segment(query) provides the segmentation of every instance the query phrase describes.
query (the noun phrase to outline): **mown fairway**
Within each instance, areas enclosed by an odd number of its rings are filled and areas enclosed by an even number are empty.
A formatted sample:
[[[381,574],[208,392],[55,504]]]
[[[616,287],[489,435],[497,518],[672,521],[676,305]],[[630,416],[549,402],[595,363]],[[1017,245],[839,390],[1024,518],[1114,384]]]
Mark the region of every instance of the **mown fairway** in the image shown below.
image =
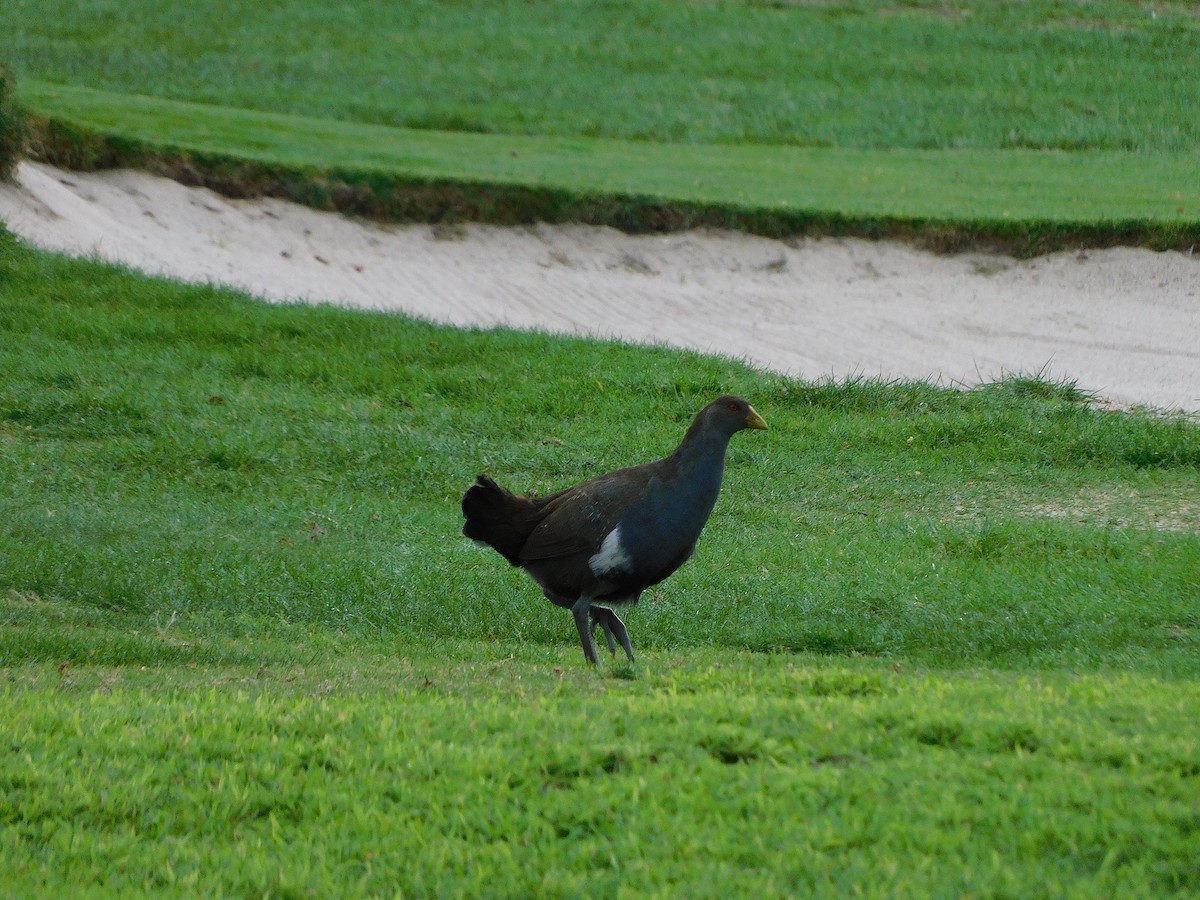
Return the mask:
[[[251,7],[228,0],[185,6],[160,0],[124,0],[117,15],[112,6],[67,0],[0,0],[0,53],[23,78],[342,120],[443,130],[627,138],[674,142],[762,143],[851,148],[1040,148],[1193,152],[1200,138],[1192,73],[1200,63],[1200,26],[1190,2],[995,3],[984,0],[813,3],[536,0],[329,4],[301,0]]]
[[[1200,238],[1200,196],[1193,172],[1198,133],[1188,72],[1200,61],[1200,22],[1185,3],[877,3],[439,3],[242,6],[124,3],[122,16],[92,4],[0,0],[0,16],[14,27],[0,35],[0,55],[17,71],[23,102],[67,129],[42,129],[36,144],[47,158],[73,166],[148,165],[239,194],[261,192],[368,216],[418,220],[466,218],[493,222],[584,221],[637,230],[717,225],[774,236],[813,233],[917,238],[940,249],[982,244],[1018,254],[1117,243],[1186,250]]]
[[[807,232],[924,237],[941,246],[1001,245],[1027,255],[1073,242],[1130,243],[1186,248],[1200,236],[1200,189],[1193,154],[929,149],[880,150],[757,145],[660,144],[625,140],[434,132],[287,115],[34,83],[21,88],[23,101],[67,128],[50,129],[46,148],[51,158],[82,169],[117,164],[148,167],[194,179],[201,170],[213,186],[240,196],[266,190],[307,204],[381,218],[422,221],[463,218],[510,224],[540,221],[584,221],[638,231],[705,225],[733,226],[772,236]]]
[[[459,332],[380,315],[261,305],[221,290],[190,288],[31,252],[6,237],[0,247],[0,584],[4,801],[0,835],[12,885],[25,894],[173,887],[199,893],[697,894],[1164,894],[1200,891],[1198,674],[1200,430],[1188,422],[1089,410],[1070,386],[1020,377],[966,394],[919,385],[806,385],[692,354],[510,333]],[[544,490],[669,450],[701,401],[724,388],[752,396],[773,429],[734,443],[725,493],[696,558],[627,616],[640,663],[584,668],[568,615],[543,601],[521,575],[459,536],[458,494],[484,468],[516,488]]]
[[[200,895],[704,896],[1194,896],[1200,885],[1197,808],[1199,690],[1195,681],[1162,681],[1137,673],[926,671],[884,661],[691,649],[651,652],[633,677],[599,677],[581,670],[578,648],[505,643],[392,642],[294,628],[242,639],[170,626],[131,628],[128,619],[24,599],[0,601],[6,634],[53,633],[94,647],[109,643],[142,663],[25,663],[11,670],[0,703],[8,752],[0,760],[5,799],[0,840],[8,890],[32,896],[74,894],[82,884],[114,892],[170,889]]]

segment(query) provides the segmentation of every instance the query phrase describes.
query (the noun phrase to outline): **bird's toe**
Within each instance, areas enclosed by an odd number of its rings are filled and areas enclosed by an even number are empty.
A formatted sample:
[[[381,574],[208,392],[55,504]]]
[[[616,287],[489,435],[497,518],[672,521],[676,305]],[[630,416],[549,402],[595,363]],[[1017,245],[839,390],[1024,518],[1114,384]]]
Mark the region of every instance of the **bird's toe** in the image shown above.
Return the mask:
[[[602,607],[593,607],[589,610],[592,620],[592,633],[594,637],[597,627],[603,630],[611,656],[615,656],[616,648],[616,643],[614,639],[614,634],[607,615],[610,611]]]

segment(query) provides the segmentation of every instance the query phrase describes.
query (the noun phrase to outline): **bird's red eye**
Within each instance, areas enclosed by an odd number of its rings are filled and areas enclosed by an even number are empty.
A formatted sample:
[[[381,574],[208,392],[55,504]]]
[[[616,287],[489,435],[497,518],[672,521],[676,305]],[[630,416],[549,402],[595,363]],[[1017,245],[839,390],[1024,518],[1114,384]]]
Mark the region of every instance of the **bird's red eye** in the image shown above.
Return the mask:
[[[739,408],[738,404],[730,402],[727,407],[730,411],[738,412]]]

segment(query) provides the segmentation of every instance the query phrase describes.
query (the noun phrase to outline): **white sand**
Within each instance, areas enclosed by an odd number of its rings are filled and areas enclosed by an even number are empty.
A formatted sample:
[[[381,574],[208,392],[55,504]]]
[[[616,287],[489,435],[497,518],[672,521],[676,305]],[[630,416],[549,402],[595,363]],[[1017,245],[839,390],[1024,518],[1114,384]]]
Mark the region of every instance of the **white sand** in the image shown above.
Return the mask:
[[[1026,261],[991,255],[938,256],[893,243],[824,239],[790,244],[732,233],[693,232],[661,236],[627,236],[611,229],[581,226],[539,226],[535,228],[380,226],[273,200],[236,201],[136,171],[76,173],[25,162],[12,185],[0,185],[0,221],[33,245],[74,255],[93,256],[185,280],[233,285],[270,300],[301,300],[398,311],[456,325],[505,325],[663,343],[743,357],[760,366],[812,379],[864,375],[968,385],[1010,374],[1040,372],[1075,381],[1114,404],[1200,412],[1200,256],[1127,249],[1063,253]]]

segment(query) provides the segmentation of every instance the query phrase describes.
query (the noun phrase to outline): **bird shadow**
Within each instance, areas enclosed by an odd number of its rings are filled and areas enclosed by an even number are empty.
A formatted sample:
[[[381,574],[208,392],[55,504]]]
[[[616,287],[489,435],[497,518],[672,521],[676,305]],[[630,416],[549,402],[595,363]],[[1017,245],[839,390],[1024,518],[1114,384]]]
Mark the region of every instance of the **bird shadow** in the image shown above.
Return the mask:
[[[640,675],[636,664],[629,662],[614,662],[607,676],[612,679],[632,681],[639,679]]]

